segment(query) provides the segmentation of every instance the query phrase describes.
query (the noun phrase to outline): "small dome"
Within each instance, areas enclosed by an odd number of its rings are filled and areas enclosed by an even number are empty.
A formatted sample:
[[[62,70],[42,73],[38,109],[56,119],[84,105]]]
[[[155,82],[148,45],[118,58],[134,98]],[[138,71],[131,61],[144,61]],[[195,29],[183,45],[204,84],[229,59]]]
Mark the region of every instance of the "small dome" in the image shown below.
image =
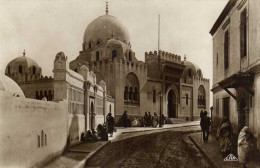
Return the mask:
[[[7,74],[18,73],[28,73],[34,69],[35,73],[37,70],[35,69],[41,69],[39,65],[32,59],[28,57],[24,56],[19,56],[21,57],[18,57],[14,59],[10,62],[8,64],[6,68],[6,69],[5,73]]]
[[[181,62],[185,65],[185,68],[183,74],[185,76],[194,76],[201,77],[202,79],[203,75],[201,69],[195,64],[189,61],[185,60]]]
[[[56,55],[55,59],[66,59],[65,54],[61,51],[62,52],[58,52]]]
[[[121,41],[127,44],[130,42],[130,37],[127,28],[115,17],[108,14],[101,16],[92,21],[87,27],[84,34],[83,42],[88,43],[90,42],[95,44],[99,42],[105,42],[105,41],[113,38]]]
[[[5,75],[1,74],[0,75],[0,90],[6,92],[13,94],[13,96],[20,97],[21,97],[25,98],[24,94],[22,90],[18,85],[16,82],[15,82],[10,78]]]

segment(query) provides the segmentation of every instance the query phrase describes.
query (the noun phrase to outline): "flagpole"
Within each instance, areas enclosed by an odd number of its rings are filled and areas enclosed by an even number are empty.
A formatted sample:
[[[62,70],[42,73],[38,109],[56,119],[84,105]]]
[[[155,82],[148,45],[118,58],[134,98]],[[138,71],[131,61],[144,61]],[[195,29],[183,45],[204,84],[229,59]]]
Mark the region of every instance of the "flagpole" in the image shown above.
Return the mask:
[[[158,54],[159,56],[160,44],[160,14],[158,17]]]

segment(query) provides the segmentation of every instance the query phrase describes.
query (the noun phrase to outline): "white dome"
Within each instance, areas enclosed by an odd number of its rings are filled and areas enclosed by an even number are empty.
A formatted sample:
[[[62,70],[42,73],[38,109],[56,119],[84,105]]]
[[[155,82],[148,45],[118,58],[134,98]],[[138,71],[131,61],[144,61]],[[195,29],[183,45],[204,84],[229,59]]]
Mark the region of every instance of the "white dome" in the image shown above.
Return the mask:
[[[130,37],[127,28],[115,17],[107,14],[102,16],[101,16],[92,21],[87,27],[84,34],[83,42],[87,43],[92,42],[96,44],[98,41],[101,42],[106,42],[104,41],[114,38],[112,39],[116,39],[127,44],[130,42]]]
[[[7,76],[2,74],[0,74],[0,90],[5,91],[3,92],[8,92],[12,94],[13,94],[13,96],[21,97],[25,98],[24,94],[22,90],[18,85],[17,83]]]

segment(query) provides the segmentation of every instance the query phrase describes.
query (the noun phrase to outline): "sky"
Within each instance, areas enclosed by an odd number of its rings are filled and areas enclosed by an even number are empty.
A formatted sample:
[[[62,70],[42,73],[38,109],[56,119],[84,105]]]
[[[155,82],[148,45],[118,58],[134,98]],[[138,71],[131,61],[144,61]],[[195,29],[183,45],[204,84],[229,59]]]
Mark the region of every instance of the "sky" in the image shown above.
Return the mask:
[[[8,0],[0,0],[0,73],[4,73],[6,65],[15,58],[22,55],[24,48],[26,52],[26,55],[36,61],[42,68],[42,72],[44,76],[52,76],[53,64],[55,56],[58,52],[63,51],[70,61],[76,58],[81,50],[85,30],[89,23],[99,16],[105,15],[105,0]],[[228,1],[229,0],[108,0],[109,10],[109,14],[115,16],[127,27],[130,35],[132,48],[136,55],[137,59],[144,61],[144,53],[157,50],[158,42],[158,15],[160,15],[160,49],[169,52],[182,56],[182,61],[185,54],[188,60],[198,65],[201,69],[205,78],[209,78],[212,86],[212,36],[208,33]]]

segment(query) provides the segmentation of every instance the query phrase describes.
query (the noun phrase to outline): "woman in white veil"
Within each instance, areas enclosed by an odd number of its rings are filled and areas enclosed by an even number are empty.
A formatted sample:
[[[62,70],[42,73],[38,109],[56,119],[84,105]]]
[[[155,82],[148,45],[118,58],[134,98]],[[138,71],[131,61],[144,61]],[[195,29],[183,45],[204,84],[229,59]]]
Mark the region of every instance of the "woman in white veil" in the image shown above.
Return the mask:
[[[250,160],[252,155],[253,143],[253,138],[254,138],[253,134],[249,132],[249,128],[247,126],[243,126],[245,127],[240,131],[238,139],[238,156],[239,162],[243,164],[243,167],[246,167],[246,164],[248,164]]]

